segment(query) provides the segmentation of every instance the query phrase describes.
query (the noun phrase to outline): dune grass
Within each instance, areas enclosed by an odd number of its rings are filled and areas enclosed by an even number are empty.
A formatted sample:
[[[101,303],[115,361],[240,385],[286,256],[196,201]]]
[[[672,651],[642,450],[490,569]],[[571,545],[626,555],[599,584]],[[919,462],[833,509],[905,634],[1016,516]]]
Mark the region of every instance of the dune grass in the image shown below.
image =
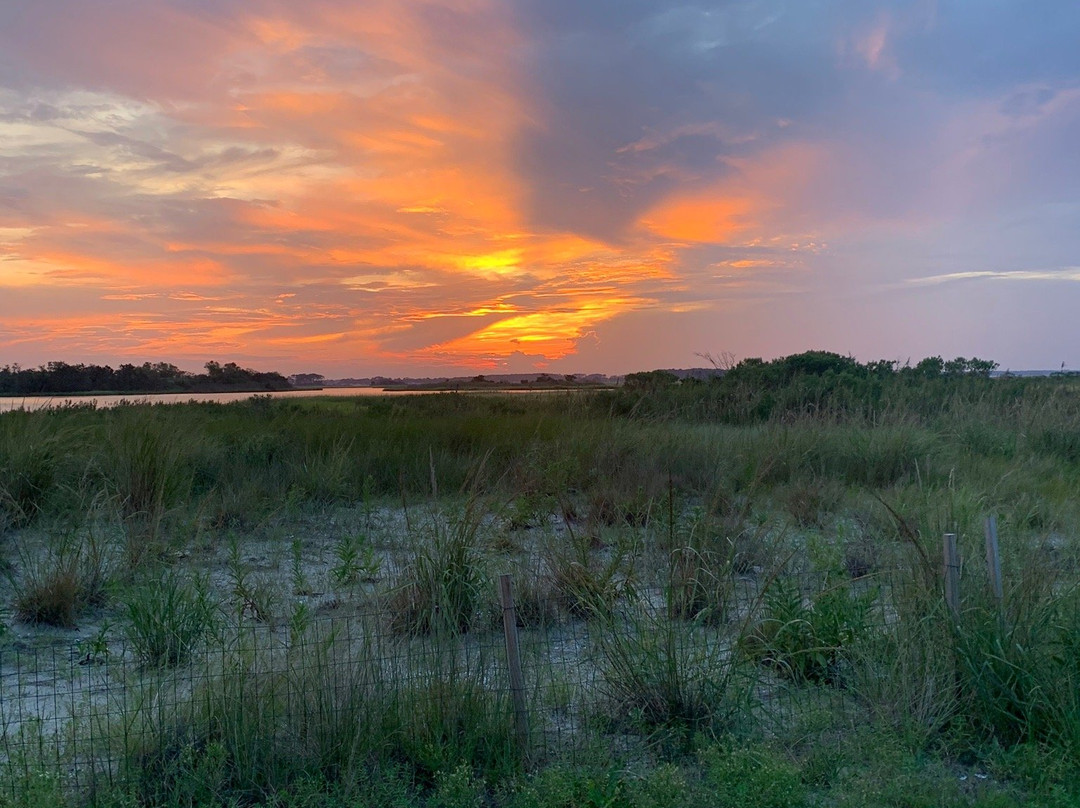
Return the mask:
[[[792,378],[770,389],[739,383],[508,397],[444,394],[409,398],[313,399],[0,414],[0,527],[6,535],[10,616],[20,627],[100,619],[129,650],[142,695],[112,715],[102,715],[95,730],[121,750],[117,780],[93,799],[102,804],[429,805],[946,805],[1069,804],[1080,767],[1080,567],[1077,556],[1080,391],[1072,379],[914,378]],[[500,671],[501,625],[492,580],[507,568],[520,575],[518,621],[535,664],[526,672],[537,757],[521,753]],[[87,798],[53,781],[44,760],[34,781],[32,760],[4,779],[0,804],[62,804]],[[940,540],[945,531],[959,534],[963,564],[961,611],[951,615],[940,596]],[[987,591],[982,519],[998,517],[1006,589],[1000,604]],[[311,553],[316,520],[339,509],[354,514],[346,524],[330,519],[323,560]],[[205,658],[215,660],[212,673],[179,686]],[[856,740],[878,745],[889,764],[858,752]],[[264,548],[253,561],[242,549],[249,540]]]

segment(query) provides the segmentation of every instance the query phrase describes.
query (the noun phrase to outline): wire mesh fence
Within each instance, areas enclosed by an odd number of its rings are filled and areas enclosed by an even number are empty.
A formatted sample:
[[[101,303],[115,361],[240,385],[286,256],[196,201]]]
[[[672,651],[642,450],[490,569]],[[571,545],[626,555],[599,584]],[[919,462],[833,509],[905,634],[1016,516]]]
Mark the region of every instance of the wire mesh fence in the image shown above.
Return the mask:
[[[13,641],[0,648],[0,756],[10,775],[50,769],[76,788],[93,788],[125,778],[167,779],[198,756],[203,767],[228,758],[231,776],[256,789],[273,780],[275,770],[341,770],[376,756],[409,760],[434,770],[454,754],[481,761],[514,760],[534,764],[596,745],[630,745],[660,729],[724,729],[749,722],[765,733],[781,732],[813,711],[851,722],[866,710],[910,709],[911,692],[892,693],[902,677],[948,676],[925,626],[947,627],[939,578],[910,558],[903,563],[854,575],[791,565],[778,571],[726,569],[720,577],[701,568],[664,586],[623,590],[609,599],[522,586],[509,622],[497,608],[479,614],[467,627],[433,620],[417,631],[403,630],[383,599],[335,612],[272,623],[247,618],[220,625],[179,660],[152,662],[126,639],[64,645]]]

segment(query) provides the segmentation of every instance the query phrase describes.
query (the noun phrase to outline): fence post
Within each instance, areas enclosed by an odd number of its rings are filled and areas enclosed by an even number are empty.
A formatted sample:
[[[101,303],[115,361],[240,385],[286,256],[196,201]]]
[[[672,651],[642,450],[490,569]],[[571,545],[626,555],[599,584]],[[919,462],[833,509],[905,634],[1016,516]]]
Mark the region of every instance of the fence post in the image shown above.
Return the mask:
[[[504,637],[509,674],[511,695],[514,712],[515,731],[519,750],[527,766],[529,757],[529,733],[524,684],[518,640],[516,613],[512,590],[511,574],[500,574],[499,579],[499,597],[502,610]]]
[[[999,611],[1003,603],[1003,588],[996,519],[996,516],[989,516],[985,521],[986,552],[988,572],[991,586]]]
[[[953,533],[945,533],[943,545],[944,557],[945,598],[948,606],[954,618],[959,616],[960,601],[959,578],[960,567],[957,549],[957,536]]]

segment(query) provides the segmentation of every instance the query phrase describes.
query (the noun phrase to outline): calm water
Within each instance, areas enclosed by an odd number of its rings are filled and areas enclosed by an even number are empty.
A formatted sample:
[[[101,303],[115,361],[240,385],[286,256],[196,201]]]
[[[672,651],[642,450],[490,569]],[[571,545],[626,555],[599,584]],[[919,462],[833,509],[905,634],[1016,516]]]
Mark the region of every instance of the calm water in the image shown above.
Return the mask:
[[[183,393],[82,396],[60,395],[46,396],[0,397],[0,412],[16,409],[36,410],[44,408],[92,404],[97,407],[112,407],[123,402],[159,404],[197,402],[229,402],[246,400],[257,394],[249,392],[228,392],[224,393]],[[256,395],[269,395],[275,398],[289,398],[319,396],[414,395],[429,393],[434,391],[385,391],[380,388],[358,387],[354,388],[327,388],[320,390],[301,390],[260,393]]]
[[[445,391],[427,390],[406,391],[402,390],[387,391],[381,388],[363,387],[336,387],[319,390],[300,390],[259,393],[246,392],[210,393],[187,393],[78,396],[67,395],[0,397],[0,412],[18,409],[33,410],[54,407],[91,404],[100,408],[112,407],[124,402],[158,404],[198,402],[219,402],[223,403],[246,400],[255,395],[268,395],[274,398],[290,398],[320,396],[337,397],[427,395]],[[498,390],[459,391],[464,393],[531,394],[547,394],[568,391],[557,389],[525,389],[506,388]]]

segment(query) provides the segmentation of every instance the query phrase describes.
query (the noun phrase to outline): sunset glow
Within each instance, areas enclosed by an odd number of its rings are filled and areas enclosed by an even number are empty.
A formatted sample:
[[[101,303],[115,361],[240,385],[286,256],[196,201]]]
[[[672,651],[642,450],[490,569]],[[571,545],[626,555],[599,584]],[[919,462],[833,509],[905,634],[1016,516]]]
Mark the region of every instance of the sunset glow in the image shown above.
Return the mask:
[[[1080,163],[1074,141],[1080,126],[1080,11],[1062,2],[1038,17],[1018,2],[979,10],[915,3],[830,4],[826,14],[782,2],[705,5],[513,0],[317,0],[307,3],[153,0],[136,3],[15,1],[0,8],[0,363],[170,361],[192,369],[211,358],[292,373],[431,375],[471,370],[609,372],[700,364],[700,352],[771,356],[816,348],[872,359],[942,354],[990,356],[1008,367],[1080,366],[1080,284]]]

